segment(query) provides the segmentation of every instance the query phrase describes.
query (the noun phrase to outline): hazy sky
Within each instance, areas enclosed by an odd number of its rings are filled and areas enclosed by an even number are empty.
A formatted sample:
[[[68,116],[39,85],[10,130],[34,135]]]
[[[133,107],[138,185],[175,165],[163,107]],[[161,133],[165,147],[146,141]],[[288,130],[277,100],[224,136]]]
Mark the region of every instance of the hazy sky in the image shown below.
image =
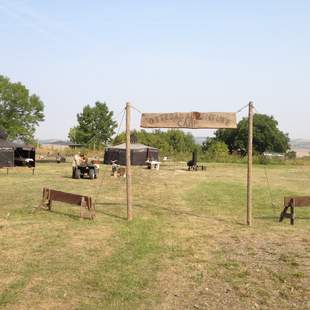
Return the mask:
[[[291,138],[310,138],[309,122],[310,114],[310,1],[289,0],[225,1],[166,0],[142,1],[126,0],[94,1],[0,0],[0,31],[1,39],[0,62],[0,74],[6,75],[13,81],[20,81],[44,100],[46,119],[37,130],[37,138],[66,138],[69,128],[76,124],[76,114],[87,104],[93,104],[96,100],[105,101],[117,115],[128,101],[145,112],[201,111],[236,111],[250,100],[254,101],[258,112],[273,115],[279,122],[280,129],[289,133]],[[140,115],[133,112],[133,126],[138,128]],[[196,130],[194,134],[198,136],[206,135],[212,131]],[[239,118],[247,114],[241,113]]]

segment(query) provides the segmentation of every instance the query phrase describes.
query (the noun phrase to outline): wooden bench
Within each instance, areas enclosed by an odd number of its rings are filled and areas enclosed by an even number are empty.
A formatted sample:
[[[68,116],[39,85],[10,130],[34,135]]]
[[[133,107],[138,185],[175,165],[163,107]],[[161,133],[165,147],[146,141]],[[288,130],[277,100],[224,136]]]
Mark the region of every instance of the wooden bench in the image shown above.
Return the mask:
[[[294,225],[295,217],[295,207],[310,207],[310,196],[297,196],[293,197],[285,197],[284,200],[284,208],[280,215],[279,222],[282,222],[284,218],[289,218],[290,220],[291,225]],[[287,211],[289,210],[290,212]]]
[[[62,202],[66,203],[80,206],[80,216],[81,218],[85,218],[84,213],[84,211],[87,211],[90,219],[94,219],[95,215],[95,206],[92,202],[92,198],[88,196],[80,195],[53,190],[54,189],[43,188],[43,192],[42,201],[39,207],[46,209],[50,211],[52,207],[52,202],[55,201]]]

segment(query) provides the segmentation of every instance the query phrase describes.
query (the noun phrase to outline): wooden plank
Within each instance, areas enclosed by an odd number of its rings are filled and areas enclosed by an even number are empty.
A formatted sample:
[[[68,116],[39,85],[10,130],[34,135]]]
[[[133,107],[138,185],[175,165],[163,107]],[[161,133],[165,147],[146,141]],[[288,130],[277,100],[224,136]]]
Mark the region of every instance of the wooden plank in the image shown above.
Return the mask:
[[[53,190],[49,190],[50,192],[49,200],[67,203],[71,204],[80,205],[83,197],[87,201],[88,196],[84,196],[65,192]]]
[[[310,207],[310,196],[293,196],[291,197],[285,197],[284,200],[284,205],[287,206],[289,205],[291,201],[294,202],[294,207],[306,207],[306,206]]]
[[[236,113],[218,112],[177,112],[173,113],[142,113],[141,123],[141,127],[146,128],[188,128],[192,129],[207,128],[211,129],[230,128],[237,128],[237,122]]]

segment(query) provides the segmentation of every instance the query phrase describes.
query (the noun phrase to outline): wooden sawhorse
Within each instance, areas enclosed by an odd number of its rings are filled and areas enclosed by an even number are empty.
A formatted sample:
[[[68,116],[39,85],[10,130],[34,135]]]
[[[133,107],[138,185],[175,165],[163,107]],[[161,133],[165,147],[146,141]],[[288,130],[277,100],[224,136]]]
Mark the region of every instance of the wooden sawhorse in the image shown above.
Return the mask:
[[[80,216],[81,218],[85,218],[84,213],[84,211],[88,211],[88,218],[93,219],[94,219],[95,215],[95,206],[92,202],[92,198],[88,196],[79,195],[60,191],[52,190],[54,189],[43,188],[43,192],[42,201],[39,207],[46,209],[50,211],[52,207],[52,202],[55,201],[62,202],[70,204],[72,204],[80,206]]]
[[[291,225],[294,225],[295,217],[295,207],[310,207],[310,196],[297,196],[293,197],[285,197],[284,200],[284,208],[280,215],[279,222],[282,222],[284,218],[289,218],[290,220]],[[290,210],[290,212],[287,211]]]

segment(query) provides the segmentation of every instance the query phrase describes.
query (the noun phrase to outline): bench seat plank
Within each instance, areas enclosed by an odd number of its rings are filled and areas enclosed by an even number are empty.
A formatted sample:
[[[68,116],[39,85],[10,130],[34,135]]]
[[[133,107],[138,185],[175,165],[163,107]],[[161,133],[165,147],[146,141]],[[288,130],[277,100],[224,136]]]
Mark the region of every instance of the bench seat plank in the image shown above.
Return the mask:
[[[284,200],[284,205],[287,206],[293,203],[294,207],[310,207],[310,196],[292,196],[290,197],[285,197]]]

